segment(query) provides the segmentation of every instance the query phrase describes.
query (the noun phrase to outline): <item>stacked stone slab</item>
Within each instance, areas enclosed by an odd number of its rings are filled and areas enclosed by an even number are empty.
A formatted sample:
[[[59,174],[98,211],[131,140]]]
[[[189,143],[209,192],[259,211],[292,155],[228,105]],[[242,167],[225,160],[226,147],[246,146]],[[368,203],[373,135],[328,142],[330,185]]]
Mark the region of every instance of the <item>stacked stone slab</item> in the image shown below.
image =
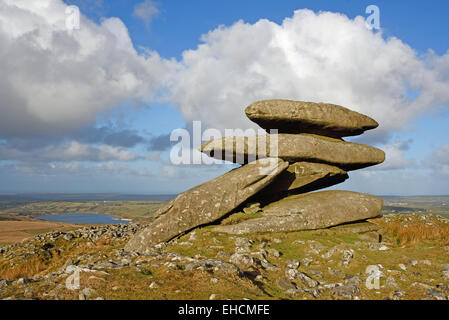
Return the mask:
[[[379,125],[376,121],[367,116],[337,105],[285,100],[267,100],[254,103],[247,107],[245,112],[248,117],[268,132],[261,140],[259,136],[247,137],[227,137],[207,142],[201,146],[200,150],[210,156],[218,159],[231,161],[242,164],[242,166],[206,183],[184,192],[157,211],[154,221],[144,230],[131,239],[125,248],[130,251],[144,251],[149,247],[160,242],[167,241],[196,227],[216,222],[250,202],[261,202],[263,212],[255,218],[232,225],[219,225],[214,231],[232,234],[242,234],[266,232],[282,232],[326,228],[340,224],[364,220],[380,216],[382,208],[382,200],[375,196],[347,191],[331,191],[311,192],[343,182],[348,178],[347,171],[359,169],[382,163],[386,157],[383,151],[370,146],[344,141],[343,137],[358,135]],[[278,134],[270,135],[271,129],[277,129]],[[276,149],[270,148],[275,143]]]

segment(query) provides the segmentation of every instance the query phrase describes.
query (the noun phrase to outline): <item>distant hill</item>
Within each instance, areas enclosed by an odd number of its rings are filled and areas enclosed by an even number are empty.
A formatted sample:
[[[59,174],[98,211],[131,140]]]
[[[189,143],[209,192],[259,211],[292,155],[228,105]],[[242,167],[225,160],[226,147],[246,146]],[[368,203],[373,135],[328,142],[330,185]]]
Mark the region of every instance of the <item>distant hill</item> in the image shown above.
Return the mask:
[[[172,199],[177,196],[175,194],[145,195],[121,194],[114,194],[90,193],[86,194],[80,193],[18,193],[14,194],[0,194],[0,200],[17,201],[167,201]]]

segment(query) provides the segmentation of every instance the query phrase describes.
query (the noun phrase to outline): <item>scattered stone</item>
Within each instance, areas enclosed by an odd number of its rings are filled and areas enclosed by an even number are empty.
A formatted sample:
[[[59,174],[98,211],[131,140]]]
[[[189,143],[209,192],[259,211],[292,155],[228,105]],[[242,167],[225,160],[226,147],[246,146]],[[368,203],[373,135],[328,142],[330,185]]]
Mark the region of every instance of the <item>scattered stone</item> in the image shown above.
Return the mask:
[[[341,271],[337,269],[333,269],[329,267],[328,268],[328,273],[332,275],[333,276],[337,277],[341,276],[342,272]]]
[[[327,259],[331,257],[338,251],[337,248],[334,247],[332,248],[323,254],[321,255],[323,259]]]
[[[398,264],[398,267],[404,271],[408,270],[407,269],[407,267],[403,264]]]
[[[359,285],[360,285],[362,281],[361,280],[358,276],[352,275],[345,275],[344,280],[345,281],[344,285],[338,284],[334,284],[329,286],[331,289],[331,294],[339,298],[346,299],[352,299],[357,300],[360,298],[357,296],[360,292],[360,290]]]
[[[74,238],[73,234],[69,233],[68,233],[64,235],[63,238],[64,240],[69,241],[73,239]]]
[[[313,261],[313,259],[306,257],[307,258],[303,258],[301,261],[301,264],[306,267],[308,267]]]
[[[267,243],[268,242],[264,241],[260,243],[257,247],[259,250],[262,250],[266,247]]]
[[[254,258],[248,255],[237,253],[235,253],[230,257],[229,262],[241,267],[247,268],[254,265]]]
[[[314,276],[320,277],[320,279],[323,275],[323,272],[318,270],[308,270],[308,272]]]
[[[389,294],[389,299],[394,300],[401,300],[401,298],[406,294],[402,291],[400,290],[396,290]]]
[[[297,288],[297,286],[293,283],[290,281],[282,279],[277,279],[276,282],[277,286],[282,290],[286,291],[287,290],[296,290]]]
[[[261,260],[267,259],[266,258],[268,254],[265,250],[262,249],[262,250],[255,252],[251,252],[250,254],[260,259]]]
[[[295,259],[291,260],[288,260],[287,263],[286,267],[289,269],[295,269],[299,268],[300,264],[301,263],[297,260],[293,260]]]
[[[345,285],[352,286],[359,286],[362,282],[362,281],[359,276],[355,275],[345,275],[344,279],[345,283]]]
[[[216,278],[211,278],[211,282],[215,284],[219,282],[220,281]]]
[[[273,248],[269,248],[267,251],[269,255],[273,256],[274,257],[280,257],[281,253],[277,250]]]
[[[350,285],[344,285],[342,286],[337,286],[331,289],[331,294],[344,299],[354,299],[356,295],[360,294],[360,290],[358,286]]]
[[[156,282],[152,282],[149,286],[150,289],[154,289],[159,288],[159,286]]]
[[[318,289],[323,290],[331,289],[337,287],[337,286],[341,286],[344,284],[340,283],[333,283],[329,284],[323,284],[319,286],[318,285]]]
[[[217,294],[211,294],[209,298],[209,300],[216,300],[217,298]]]
[[[442,278],[445,279],[449,279],[449,270],[444,270],[442,273]]]
[[[251,252],[251,248],[248,246],[237,246],[235,250],[236,253],[249,253]]]
[[[437,300],[445,300],[446,298],[444,294],[439,290],[437,290],[432,288],[427,290],[427,295],[431,297],[436,299]]]
[[[429,290],[434,288],[430,285],[424,283],[418,282],[414,282],[409,286],[412,287],[420,287],[424,289],[428,289]]]
[[[398,287],[398,285],[395,280],[393,276],[388,276],[386,280],[386,283],[385,283],[387,287],[396,288]]]
[[[0,288],[3,288],[8,286],[8,281],[3,279],[0,279]]]
[[[409,260],[408,263],[413,266],[416,266],[418,263],[418,261],[416,260]]]
[[[229,260],[230,256],[232,255],[231,253],[227,253],[222,251],[219,251],[218,253],[217,251],[216,258],[224,260]]]
[[[299,271],[295,269],[287,269],[285,274],[288,279],[295,280],[300,280],[303,284],[309,288],[313,288],[317,286],[318,286],[319,282],[313,279],[305,273]]]
[[[266,259],[262,259],[260,262],[262,266],[265,270],[272,271],[278,271],[279,269],[280,268],[272,264],[268,261]]]
[[[438,284],[436,287],[441,290],[445,292],[449,292],[449,284]]]
[[[311,253],[315,254],[316,255],[320,254],[320,253],[323,248],[322,246],[318,246],[313,243],[311,242],[313,241],[308,241],[309,247],[311,251]]]
[[[32,279],[23,278],[19,278],[15,283],[15,284],[20,285],[25,285],[33,281],[32,280]]]
[[[354,255],[354,251],[351,249],[347,250],[345,250],[343,251],[343,255],[342,259],[340,263],[341,266],[348,266],[352,259],[353,259]]]
[[[190,263],[185,266],[185,271],[196,270],[211,270],[211,271],[229,275],[229,274],[233,274],[238,276],[241,275],[241,271],[235,264],[225,262],[221,260],[213,259],[202,259],[197,261]]]

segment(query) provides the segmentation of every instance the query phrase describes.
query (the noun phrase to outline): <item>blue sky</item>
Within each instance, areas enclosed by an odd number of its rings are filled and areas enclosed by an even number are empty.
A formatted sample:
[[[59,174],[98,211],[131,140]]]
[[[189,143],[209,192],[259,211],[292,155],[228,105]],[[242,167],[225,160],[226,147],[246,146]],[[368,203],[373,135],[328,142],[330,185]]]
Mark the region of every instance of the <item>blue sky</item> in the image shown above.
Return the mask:
[[[0,91],[5,97],[0,109],[4,117],[0,124],[0,192],[106,192],[152,194],[180,192],[226,172],[233,165],[199,166],[176,166],[169,162],[170,147],[169,135],[175,128],[190,128],[192,120],[202,120],[205,129],[249,126],[242,113],[247,104],[257,99],[274,98],[317,100],[344,105],[374,117],[381,125],[377,130],[349,140],[372,144],[388,152],[385,165],[350,173],[350,179],[335,188],[382,194],[449,194],[449,96],[449,21],[446,17],[449,7],[448,1],[254,1],[230,1],[69,0],[43,0],[44,8],[31,6],[25,1],[5,0],[0,9],[0,20],[9,28],[0,29],[0,52],[16,62],[3,67],[7,76],[0,84]],[[64,28],[66,4],[79,6],[82,16],[80,29],[67,32]],[[366,31],[359,22],[368,16],[365,10],[369,4],[380,8],[380,30]],[[287,62],[278,60],[280,52],[290,58]],[[274,43],[274,50],[266,50],[267,43]]]
[[[343,0],[338,1],[326,0],[286,0],[280,1],[260,0],[253,0],[239,1],[235,0],[221,1],[210,1],[206,0],[186,1],[168,0],[155,2],[160,9],[160,14],[152,19],[150,28],[146,29],[144,23],[133,15],[135,5],[143,1],[133,0],[128,1],[116,0],[103,1],[101,5],[85,4],[93,1],[79,0],[65,1],[87,9],[83,13],[98,22],[103,17],[119,17],[126,25],[136,46],[145,46],[155,50],[165,57],[175,57],[179,58],[184,50],[196,48],[201,35],[221,25],[229,25],[241,19],[250,23],[254,23],[263,18],[279,23],[287,17],[291,16],[294,10],[306,8],[316,11],[329,11],[343,13],[351,18],[361,15],[366,15],[365,10],[368,5],[375,4],[381,9],[381,24],[386,36],[395,36],[409,44],[421,54],[430,48],[441,55],[447,51],[447,31],[449,27],[447,16],[449,5],[446,1],[425,1],[411,0],[406,2],[397,0],[383,1]]]

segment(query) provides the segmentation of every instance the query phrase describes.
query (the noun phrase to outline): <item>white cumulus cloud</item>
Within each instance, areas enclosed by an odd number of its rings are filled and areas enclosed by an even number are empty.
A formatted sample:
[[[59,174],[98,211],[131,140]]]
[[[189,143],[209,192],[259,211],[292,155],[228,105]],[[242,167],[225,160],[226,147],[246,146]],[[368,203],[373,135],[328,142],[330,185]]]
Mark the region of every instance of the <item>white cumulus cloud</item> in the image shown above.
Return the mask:
[[[176,102],[188,120],[202,120],[205,124],[219,129],[252,126],[244,114],[244,107],[257,100],[276,98],[335,103],[371,116],[380,123],[380,132],[399,130],[422,112],[449,103],[449,54],[438,56],[431,52],[422,58],[410,47],[397,38],[384,39],[381,33],[368,30],[363,17],[349,18],[342,14],[327,12],[315,13],[309,10],[297,10],[291,18],[286,18],[280,25],[264,19],[252,24],[239,21],[231,26],[222,26],[204,35],[198,49],[185,51],[181,62],[182,69],[172,84],[172,100]],[[410,92],[419,95],[411,99]]]
[[[98,25],[81,15],[80,30],[68,30],[66,26],[66,4],[60,0],[1,0],[0,5],[0,69],[2,73],[0,80],[0,137],[37,135],[42,134],[59,134],[75,130],[82,125],[93,123],[97,114],[109,111],[123,101],[136,100],[147,100],[156,94],[172,65],[168,60],[161,59],[156,52],[148,51],[144,54],[138,54],[135,50],[127,29],[121,20],[116,18],[105,19]]]

